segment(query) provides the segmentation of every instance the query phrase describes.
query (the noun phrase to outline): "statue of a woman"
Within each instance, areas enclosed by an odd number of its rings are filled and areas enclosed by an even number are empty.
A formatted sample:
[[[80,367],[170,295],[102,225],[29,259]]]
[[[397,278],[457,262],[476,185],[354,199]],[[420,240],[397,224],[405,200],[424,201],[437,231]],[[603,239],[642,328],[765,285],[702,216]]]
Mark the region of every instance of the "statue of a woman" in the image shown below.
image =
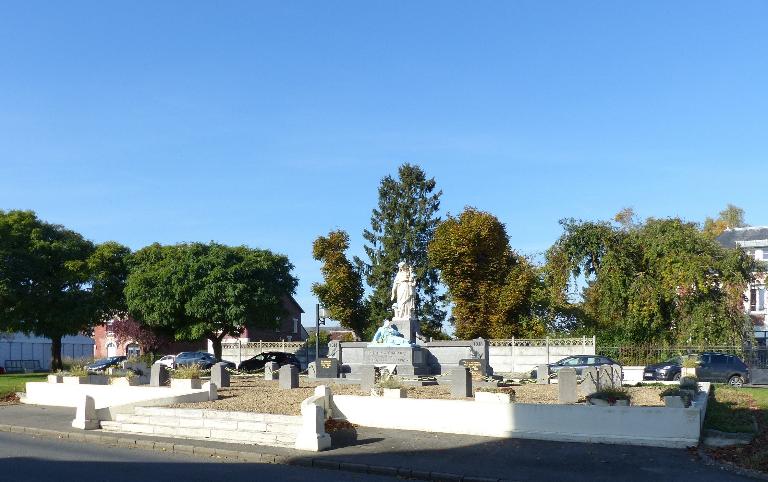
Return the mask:
[[[398,272],[395,277],[391,293],[391,299],[396,302],[394,306],[396,318],[406,319],[410,319],[412,315],[415,315],[416,280],[412,268],[402,261],[398,265]]]

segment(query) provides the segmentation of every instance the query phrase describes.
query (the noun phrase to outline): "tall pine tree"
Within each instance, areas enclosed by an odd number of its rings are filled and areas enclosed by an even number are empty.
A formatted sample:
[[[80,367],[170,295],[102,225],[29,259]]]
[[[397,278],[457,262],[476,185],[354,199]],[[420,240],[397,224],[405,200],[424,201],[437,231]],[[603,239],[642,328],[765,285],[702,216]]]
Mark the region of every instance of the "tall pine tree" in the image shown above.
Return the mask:
[[[436,183],[433,177],[428,179],[420,167],[406,163],[398,168],[398,180],[389,175],[382,180],[379,189],[378,207],[373,210],[370,229],[364,230],[363,236],[366,241],[365,251],[368,257],[367,263],[356,257],[357,264],[361,268],[372,291],[369,300],[369,313],[372,321],[378,325],[383,319],[392,317],[391,287],[399,261],[404,261],[413,267],[418,281],[416,309],[422,332],[428,336],[438,334],[446,317],[442,295],[438,292],[439,280],[437,271],[428,261],[427,248],[440,221],[438,214],[442,190],[435,191]]]

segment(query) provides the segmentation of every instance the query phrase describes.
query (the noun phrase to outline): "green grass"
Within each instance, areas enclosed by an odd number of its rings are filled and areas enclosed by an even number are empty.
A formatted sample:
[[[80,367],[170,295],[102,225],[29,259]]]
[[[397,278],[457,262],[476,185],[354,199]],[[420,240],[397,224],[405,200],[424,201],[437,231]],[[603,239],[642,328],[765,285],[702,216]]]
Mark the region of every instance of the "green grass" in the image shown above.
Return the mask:
[[[9,393],[25,391],[25,382],[44,381],[48,375],[44,373],[29,373],[27,374],[6,374],[0,375],[0,397],[7,395]]]

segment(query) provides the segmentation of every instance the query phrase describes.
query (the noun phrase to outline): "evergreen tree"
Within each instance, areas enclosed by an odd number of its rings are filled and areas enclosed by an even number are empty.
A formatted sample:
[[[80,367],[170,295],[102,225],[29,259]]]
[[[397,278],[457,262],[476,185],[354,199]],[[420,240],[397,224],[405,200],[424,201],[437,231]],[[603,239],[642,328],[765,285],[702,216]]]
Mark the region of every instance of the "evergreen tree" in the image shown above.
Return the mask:
[[[399,261],[404,261],[413,267],[418,282],[416,307],[422,333],[429,336],[439,333],[446,315],[443,297],[438,292],[439,280],[437,271],[428,261],[427,248],[440,221],[438,214],[442,191],[435,191],[436,183],[433,177],[428,179],[420,167],[406,163],[399,167],[397,180],[391,176],[385,177],[380,183],[378,204],[371,217],[371,228],[364,230],[363,236],[366,242],[365,250],[368,262],[355,258],[372,290],[369,300],[369,315],[373,323],[378,324],[384,319],[392,317],[390,291]]]

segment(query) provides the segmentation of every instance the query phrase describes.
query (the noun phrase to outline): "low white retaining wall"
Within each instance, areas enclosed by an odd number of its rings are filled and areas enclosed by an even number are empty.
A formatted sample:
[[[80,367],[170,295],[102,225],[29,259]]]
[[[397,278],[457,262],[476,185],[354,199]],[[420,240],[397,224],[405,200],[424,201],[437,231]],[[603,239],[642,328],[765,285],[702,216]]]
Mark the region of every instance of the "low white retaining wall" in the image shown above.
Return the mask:
[[[42,405],[69,407],[77,407],[87,395],[94,399],[96,409],[118,406],[131,405],[154,400],[167,400],[168,404],[175,403],[209,401],[210,393],[207,386],[202,389],[192,390],[179,390],[168,387],[128,386],[80,384],[70,384],[39,382],[27,382],[26,387],[26,394],[22,403]]]
[[[371,427],[511,438],[525,438],[562,441],[594,442],[682,448],[698,444],[705,412],[709,383],[701,383],[702,392],[697,398],[696,405],[690,408],[645,407],[604,407],[580,405],[565,405],[498,403],[457,400],[397,399],[342,395],[332,396],[334,416],[345,419],[354,424]]]

